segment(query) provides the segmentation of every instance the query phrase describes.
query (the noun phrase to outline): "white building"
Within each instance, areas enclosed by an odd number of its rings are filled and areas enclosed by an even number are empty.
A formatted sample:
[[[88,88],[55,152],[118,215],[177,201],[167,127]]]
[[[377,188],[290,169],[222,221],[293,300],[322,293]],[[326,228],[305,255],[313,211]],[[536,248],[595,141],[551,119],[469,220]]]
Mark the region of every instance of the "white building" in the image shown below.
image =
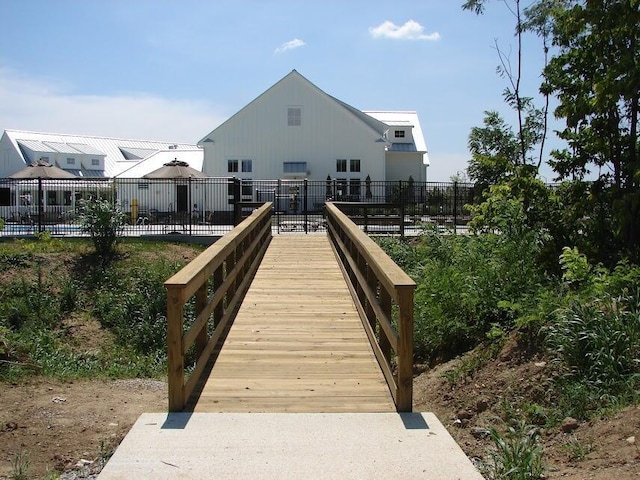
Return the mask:
[[[103,137],[35,132],[16,130],[5,130],[0,140],[0,178],[5,178],[34,162],[44,160],[79,177],[116,177],[141,176],[150,172],[176,157],[189,163],[194,168],[201,170],[203,150],[192,144],[180,144],[169,142],[123,139]]]
[[[325,93],[294,70],[198,142],[204,150],[203,172],[214,177],[233,176],[246,180],[293,179],[325,180],[329,177],[345,184],[353,185],[357,192],[368,175],[371,180],[408,180],[411,176],[415,182],[426,181],[426,170],[429,163],[426,146],[416,112],[361,111]]]
[[[184,188],[166,183],[153,189],[154,197],[150,195],[149,182],[141,178],[174,159],[184,161],[197,170],[202,170],[203,150],[195,145],[169,142],[124,139],[90,136],[34,132],[15,130],[5,130],[0,140],[0,178],[6,178],[33,163],[43,160],[77,176],[78,180],[61,180],[45,182],[41,193],[37,180],[23,180],[5,181],[0,187],[0,217],[7,219],[19,218],[35,211],[35,199],[41,194],[42,212],[48,217],[55,218],[73,210],[78,199],[100,189],[111,188],[111,182],[95,182],[96,177],[106,180],[117,178],[117,197],[127,211],[131,210],[134,201],[142,208],[168,209],[170,205],[176,209],[178,195],[184,205],[183,210],[188,209],[188,196],[183,193]],[[31,205],[19,199],[32,198]]]

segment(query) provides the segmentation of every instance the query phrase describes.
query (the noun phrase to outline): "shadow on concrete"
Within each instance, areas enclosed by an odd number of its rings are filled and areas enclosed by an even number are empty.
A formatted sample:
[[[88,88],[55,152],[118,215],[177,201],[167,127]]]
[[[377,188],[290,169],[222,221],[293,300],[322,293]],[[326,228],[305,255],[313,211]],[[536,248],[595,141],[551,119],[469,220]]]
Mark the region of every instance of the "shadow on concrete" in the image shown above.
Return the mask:
[[[406,430],[414,430],[429,429],[429,427],[421,413],[410,412],[405,413],[398,413],[404,425]]]
[[[181,430],[186,428],[186,426],[191,418],[193,412],[169,412],[161,428],[162,429],[177,430]]]

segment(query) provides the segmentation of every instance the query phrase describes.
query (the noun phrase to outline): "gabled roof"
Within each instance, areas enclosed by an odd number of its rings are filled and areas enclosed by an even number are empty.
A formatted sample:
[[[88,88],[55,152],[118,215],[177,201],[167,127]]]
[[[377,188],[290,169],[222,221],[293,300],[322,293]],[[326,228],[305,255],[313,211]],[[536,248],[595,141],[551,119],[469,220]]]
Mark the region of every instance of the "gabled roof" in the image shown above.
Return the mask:
[[[294,78],[298,81],[304,82],[336,105],[355,117],[380,136],[379,141],[389,143],[389,151],[423,153],[423,164],[429,165],[426,144],[416,111],[362,111],[326,93],[295,70],[292,71],[216,128],[199,141],[198,146],[211,141],[215,132],[242,112],[263,96],[268,94],[281,83],[288,79]],[[385,133],[393,126],[411,128],[414,143],[394,143],[392,138],[386,138]]]
[[[387,129],[383,123],[361,111],[334,97],[328,94],[315,85],[294,69],[288,74],[257,97],[231,117],[201,139],[198,143],[198,145],[212,141],[211,138],[215,131],[221,128],[235,117],[248,108],[262,97],[269,94],[269,92],[285,81],[293,78],[297,81],[305,83],[338,107],[343,109],[357,118],[378,135],[382,136]]]
[[[105,137],[23,131],[19,130],[5,130],[5,133],[25,163],[29,163],[20,146],[36,152],[41,152],[69,154],[73,153],[100,156],[105,156],[105,169],[102,174],[107,177],[113,177],[130,168],[141,160],[148,157],[161,152],[168,152],[172,159],[177,156],[176,151],[192,152],[194,157],[203,157],[203,151],[195,145],[170,142],[124,139]],[[128,159],[122,151],[136,152]]]

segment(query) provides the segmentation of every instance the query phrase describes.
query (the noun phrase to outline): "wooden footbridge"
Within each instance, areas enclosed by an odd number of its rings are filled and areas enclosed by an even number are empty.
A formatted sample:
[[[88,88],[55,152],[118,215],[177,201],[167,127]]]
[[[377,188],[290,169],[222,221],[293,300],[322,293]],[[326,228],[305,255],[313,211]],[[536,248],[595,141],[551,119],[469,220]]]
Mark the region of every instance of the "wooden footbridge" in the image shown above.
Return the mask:
[[[327,205],[328,235],[272,235],[271,204],[265,204],[166,282],[168,293],[169,413],[142,413],[100,475],[99,480],[201,478],[291,480],[306,478],[333,480],[385,479],[401,474],[404,480],[479,480],[483,479],[437,418],[431,413],[412,413],[412,316],[414,283],[354,224],[332,204]]]
[[[271,203],[257,209],[231,232],[223,237],[165,283],[168,293],[169,410],[204,412],[407,412],[412,410],[413,281],[365,234],[334,205],[327,204],[328,235],[288,235],[272,237]]]

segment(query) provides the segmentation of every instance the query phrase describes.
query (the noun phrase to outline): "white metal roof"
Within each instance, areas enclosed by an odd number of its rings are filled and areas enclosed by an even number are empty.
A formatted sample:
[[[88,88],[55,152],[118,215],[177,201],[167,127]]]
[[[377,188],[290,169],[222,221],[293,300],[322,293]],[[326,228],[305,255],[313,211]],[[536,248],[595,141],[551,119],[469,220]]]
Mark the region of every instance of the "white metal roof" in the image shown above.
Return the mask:
[[[152,152],[148,157],[160,152],[168,152],[168,162],[176,157],[180,158],[178,151],[192,152],[194,157],[200,157],[199,168],[187,160],[192,167],[201,169],[202,165],[203,151],[195,145],[172,142],[112,138],[106,137],[89,136],[66,134],[59,134],[13,130],[4,130],[21,158],[23,154],[19,147],[18,142],[31,150],[38,152],[46,152],[55,153],[60,151],[56,148],[45,144],[62,146],[63,145],[89,155],[105,155],[105,167],[104,176],[113,177],[132,167],[132,160],[126,159],[121,149],[134,149],[140,152],[145,150]],[[27,164],[27,159],[23,158]]]
[[[24,147],[35,152],[50,153],[56,153],[57,151],[52,147],[48,146],[42,142],[28,139],[18,138],[18,144]]]
[[[423,156],[423,162],[426,166],[430,164],[426,144],[418,117],[417,112],[413,111],[365,111],[363,112],[390,126],[412,126],[412,134],[417,152],[425,152]]]
[[[105,153],[98,149],[90,145],[86,144],[72,143],[67,144],[73,147],[73,148],[77,150],[81,153],[91,155],[96,155],[103,156],[106,154]]]
[[[43,144],[48,146],[52,148],[56,151],[60,153],[71,154],[76,154],[81,153],[70,144],[59,142],[42,142]]]

